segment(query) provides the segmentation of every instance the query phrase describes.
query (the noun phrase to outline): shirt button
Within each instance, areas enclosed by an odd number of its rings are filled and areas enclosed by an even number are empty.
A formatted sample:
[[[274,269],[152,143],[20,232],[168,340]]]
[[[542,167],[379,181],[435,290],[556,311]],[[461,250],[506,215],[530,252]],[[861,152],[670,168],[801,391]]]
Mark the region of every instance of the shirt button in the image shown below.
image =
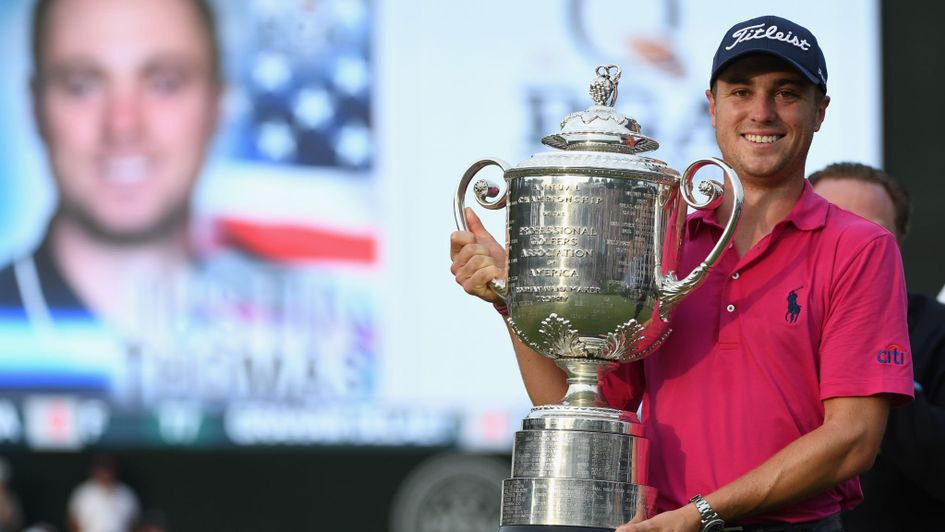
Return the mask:
[[[726,308],[727,311],[729,312],[733,312],[735,311],[735,307],[733,304],[729,304]]]
[[[731,277],[733,280],[737,280],[740,276],[741,275],[737,272],[736,272],[732,274]]]

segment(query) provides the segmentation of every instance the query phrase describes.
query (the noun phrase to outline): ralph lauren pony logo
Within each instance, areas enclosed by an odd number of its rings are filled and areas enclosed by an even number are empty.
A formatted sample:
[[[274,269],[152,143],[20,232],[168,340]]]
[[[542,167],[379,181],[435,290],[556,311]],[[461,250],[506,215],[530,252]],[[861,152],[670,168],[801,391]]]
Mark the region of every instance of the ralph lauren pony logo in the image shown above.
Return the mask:
[[[803,285],[790,291],[787,297],[788,306],[785,316],[785,320],[789,323],[795,323],[800,315],[802,308],[797,302],[798,298],[797,291],[803,289]]]

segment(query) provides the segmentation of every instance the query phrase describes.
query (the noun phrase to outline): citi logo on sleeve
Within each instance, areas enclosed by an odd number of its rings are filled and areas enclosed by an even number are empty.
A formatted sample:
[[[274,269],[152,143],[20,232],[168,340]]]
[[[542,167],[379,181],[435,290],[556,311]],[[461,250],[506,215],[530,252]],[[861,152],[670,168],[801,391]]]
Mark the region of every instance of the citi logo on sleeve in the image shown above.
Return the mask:
[[[906,350],[901,346],[897,344],[890,344],[877,353],[877,360],[880,364],[901,365],[905,364]]]

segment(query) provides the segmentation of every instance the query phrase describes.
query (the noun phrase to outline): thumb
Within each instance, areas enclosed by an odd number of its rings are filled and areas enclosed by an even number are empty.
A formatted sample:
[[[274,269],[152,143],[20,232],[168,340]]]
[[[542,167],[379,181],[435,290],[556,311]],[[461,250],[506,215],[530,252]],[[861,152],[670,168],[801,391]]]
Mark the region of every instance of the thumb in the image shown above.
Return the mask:
[[[487,231],[478,215],[470,208],[466,207],[464,212],[466,217],[467,224],[469,231],[473,233],[481,243],[497,243],[494,237]]]

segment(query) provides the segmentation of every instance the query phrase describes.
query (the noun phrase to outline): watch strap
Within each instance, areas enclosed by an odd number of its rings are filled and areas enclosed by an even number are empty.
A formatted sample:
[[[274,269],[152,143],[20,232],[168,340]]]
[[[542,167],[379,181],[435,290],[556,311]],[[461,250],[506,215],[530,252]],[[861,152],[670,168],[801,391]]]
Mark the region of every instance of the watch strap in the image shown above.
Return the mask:
[[[700,515],[701,525],[700,532],[714,532],[722,530],[725,525],[724,521],[705,499],[700,495],[696,495],[689,500],[696,506]]]

